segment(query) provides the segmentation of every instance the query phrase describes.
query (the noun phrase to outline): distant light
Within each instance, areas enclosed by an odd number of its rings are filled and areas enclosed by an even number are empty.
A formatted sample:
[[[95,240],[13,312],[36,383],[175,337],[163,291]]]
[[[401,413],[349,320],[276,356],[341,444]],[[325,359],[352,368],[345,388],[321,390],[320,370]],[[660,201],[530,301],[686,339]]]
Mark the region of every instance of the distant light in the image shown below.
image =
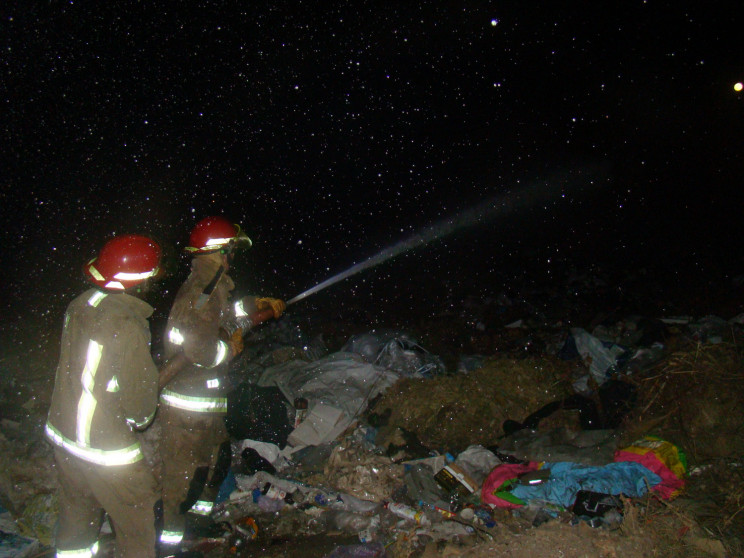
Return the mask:
[[[495,18],[491,20],[491,23],[492,27],[498,26],[499,20]]]
[[[737,92],[741,92],[744,88],[744,84],[741,82],[736,82],[738,83],[734,84],[734,90]]]

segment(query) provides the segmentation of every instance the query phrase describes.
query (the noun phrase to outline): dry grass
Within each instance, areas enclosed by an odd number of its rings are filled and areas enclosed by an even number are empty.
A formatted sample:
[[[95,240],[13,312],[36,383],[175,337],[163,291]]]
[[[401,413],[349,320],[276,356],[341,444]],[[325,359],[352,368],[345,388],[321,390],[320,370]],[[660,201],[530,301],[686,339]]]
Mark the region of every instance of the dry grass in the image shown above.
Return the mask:
[[[380,440],[391,437],[393,429],[400,428],[412,433],[428,448],[453,452],[464,449],[471,444],[492,445],[503,434],[502,425],[507,418],[519,420],[549,402],[565,397],[569,392],[569,386],[565,379],[568,368],[565,362],[551,358],[517,360],[499,357],[487,361],[482,368],[470,373],[424,380],[412,379],[400,381],[390,388],[372,410],[379,414],[390,413],[388,425],[380,430]]]
[[[630,378],[639,385],[640,401],[637,410],[626,424],[623,442],[629,443],[647,433],[654,433],[677,444],[685,450],[692,463],[702,463],[709,460],[744,454],[744,362],[738,345],[721,343],[717,345],[698,345],[671,354],[665,361],[639,378]]]
[[[685,495],[674,502],[647,503],[644,524],[653,528],[681,555],[721,555],[722,550],[709,541],[711,536],[722,540],[730,555],[741,555],[744,538],[744,425],[744,357],[738,344],[733,342],[713,345],[696,344],[675,352],[641,378],[635,378],[641,397],[638,409],[626,424],[623,440],[629,442],[645,434],[655,434],[676,444],[686,452],[694,474],[689,479]],[[637,527],[633,510],[627,515],[624,526],[630,529]]]

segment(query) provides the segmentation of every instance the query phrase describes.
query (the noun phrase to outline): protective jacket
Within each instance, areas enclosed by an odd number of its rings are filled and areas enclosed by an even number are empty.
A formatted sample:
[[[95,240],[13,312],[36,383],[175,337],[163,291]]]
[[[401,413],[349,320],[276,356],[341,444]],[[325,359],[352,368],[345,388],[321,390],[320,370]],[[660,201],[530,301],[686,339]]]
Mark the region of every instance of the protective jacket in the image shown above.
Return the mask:
[[[46,432],[55,447],[55,460],[59,482],[59,520],[55,544],[58,556],[91,557],[96,554],[98,531],[106,511],[116,531],[116,556],[126,558],[155,558],[155,516],[153,507],[157,499],[156,482],[152,472],[145,462],[134,428],[146,426],[153,418],[157,404],[158,371],[150,355],[150,333],[148,319],[154,310],[150,305],[126,293],[108,294],[97,289],[90,289],[69,304],[65,317],[60,356]]]
[[[198,515],[209,516],[219,487],[219,479],[214,476],[220,446],[228,440],[224,419],[227,408],[227,375],[229,362],[232,356],[228,343],[221,338],[221,329],[237,322],[240,317],[254,311],[255,297],[246,298],[244,303],[252,307],[244,308],[241,300],[235,305],[229,303],[234,284],[230,277],[223,272],[218,259],[206,255],[193,258],[191,273],[177,294],[169,316],[165,338],[165,356],[170,359],[181,351],[191,364],[186,365],[164,388],[160,397],[161,407],[159,418],[162,430],[161,452],[163,457],[163,530],[160,537],[161,548],[177,548],[184,536],[187,510]],[[205,468],[213,473],[210,482],[196,490],[196,501],[188,501],[186,496],[195,490],[189,485],[198,468]]]
[[[217,260],[204,257],[198,257],[193,260],[191,273],[178,292],[169,316],[165,344],[165,354],[168,359],[181,351],[192,364],[188,365],[165,387],[160,396],[161,404],[192,412],[225,414],[227,407],[226,392],[228,388],[226,378],[231,355],[228,343],[221,336],[221,327],[236,323],[242,317],[255,311],[255,298],[248,297],[234,305],[230,304],[230,294],[234,287],[232,279],[222,271]],[[209,294],[204,291],[216,278],[216,283]]]
[[[109,294],[97,289],[90,289],[74,300],[69,306],[66,313],[54,391],[45,431],[52,442],[77,457],[94,464],[106,466],[126,465],[140,460],[144,456],[132,427],[142,428],[149,424],[156,412],[158,371],[150,353],[150,333],[148,319],[154,310],[148,303],[125,293]]]

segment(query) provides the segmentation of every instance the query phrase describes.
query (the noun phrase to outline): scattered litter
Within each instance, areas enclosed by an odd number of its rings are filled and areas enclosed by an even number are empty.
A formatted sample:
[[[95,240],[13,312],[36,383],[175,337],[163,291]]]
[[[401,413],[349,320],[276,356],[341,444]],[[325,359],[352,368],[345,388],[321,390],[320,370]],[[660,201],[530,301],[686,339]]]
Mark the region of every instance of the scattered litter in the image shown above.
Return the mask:
[[[540,315],[536,308],[515,298],[499,299],[486,311],[472,304],[465,317],[474,353],[444,360],[402,330],[375,330],[345,339],[334,353],[323,335],[303,335],[294,324],[265,329],[230,374],[238,389],[231,395],[228,421],[232,437],[232,464],[211,517],[224,531],[221,536],[190,541],[192,550],[240,554],[268,541],[317,536],[347,538],[325,556],[401,556],[504,538],[527,527],[547,528],[551,525],[627,533],[661,524],[660,516],[684,522],[675,532],[691,547],[723,556],[726,549],[711,533],[733,545],[732,533],[742,526],[741,422],[744,416],[743,361],[738,346],[743,318],[670,316],[656,320],[635,316],[602,316],[586,329]],[[5,511],[0,556],[21,556],[51,545],[56,514],[52,492],[27,489],[49,481],[34,473],[23,474],[15,468],[6,487],[15,517]],[[50,463],[50,453],[22,438],[27,424],[21,415],[0,422],[2,449],[22,447],[41,464]],[[703,487],[717,492],[716,509],[727,517],[694,529],[706,516],[685,511],[686,497]],[[38,404],[19,406],[33,414]],[[688,477],[687,458],[695,464]]]

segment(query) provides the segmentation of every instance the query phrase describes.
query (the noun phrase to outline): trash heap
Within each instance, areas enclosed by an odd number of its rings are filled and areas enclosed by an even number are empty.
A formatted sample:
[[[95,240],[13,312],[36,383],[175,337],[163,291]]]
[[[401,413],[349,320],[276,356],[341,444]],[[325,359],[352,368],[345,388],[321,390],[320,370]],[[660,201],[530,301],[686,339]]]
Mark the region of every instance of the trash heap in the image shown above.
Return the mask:
[[[598,540],[591,551],[598,555],[610,547],[631,558],[655,548],[661,556],[744,555],[744,460],[744,390],[744,363],[740,348],[744,318],[609,316],[583,328],[530,311],[520,319],[515,311],[533,308],[497,297],[485,316],[481,306],[478,315],[435,317],[401,329],[361,331],[337,342],[305,328],[291,315],[255,331],[230,373],[234,388],[228,402],[227,425],[232,438],[229,465],[210,524],[189,523],[188,544],[204,556],[265,555],[402,557],[434,555],[507,556],[542,537],[544,549],[558,540]],[[41,436],[46,407],[42,396],[20,406],[0,423],[0,460],[7,474],[0,485],[2,548],[23,548],[29,555],[52,544],[54,517],[53,476],[42,472],[51,468],[51,452]],[[157,470],[157,432],[151,431],[145,458]]]
[[[663,509],[685,518],[683,529],[670,539],[678,556],[681,546],[722,555],[742,544],[737,502],[743,491],[741,426],[744,401],[741,390],[730,389],[744,378],[739,346],[741,320],[678,317],[655,320],[628,317],[613,324],[601,324],[589,332],[581,328],[541,327],[525,321],[507,327],[510,346],[517,337],[543,347],[543,355],[513,349],[495,355],[465,354],[452,370],[409,334],[396,331],[373,331],[350,338],[339,351],[330,352],[319,339],[291,349],[274,340],[272,351],[242,363],[234,378],[240,392],[253,394],[227,413],[234,439],[232,467],[212,519],[223,528],[219,544],[232,553],[266,548],[266,541],[328,536],[344,541],[327,556],[415,556],[436,545],[472,546],[498,540],[512,532],[556,522],[630,534],[644,516],[646,524]],[[697,490],[697,480],[732,471],[739,480],[720,504],[717,528],[687,507],[687,494]],[[246,401],[262,401],[271,434],[247,439],[239,435]],[[703,410],[694,401],[717,401]]]

